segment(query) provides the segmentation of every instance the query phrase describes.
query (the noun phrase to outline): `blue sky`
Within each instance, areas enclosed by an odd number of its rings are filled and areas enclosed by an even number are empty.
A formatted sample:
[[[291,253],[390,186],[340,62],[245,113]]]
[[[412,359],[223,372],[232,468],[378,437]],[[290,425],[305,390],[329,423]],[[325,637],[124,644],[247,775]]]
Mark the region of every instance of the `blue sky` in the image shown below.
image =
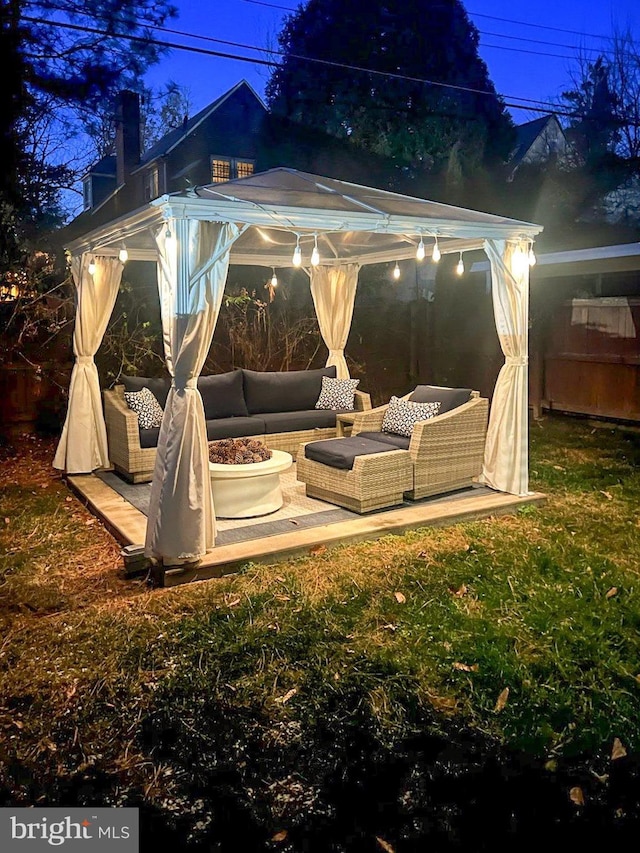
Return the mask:
[[[635,0],[539,0],[530,7],[507,0],[469,0],[465,4],[470,17],[481,33],[481,54],[497,89],[509,101],[522,98],[549,100],[554,98],[569,85],[570,73],[578,48],[606,48],[606,41],[597,37],[610,35],[614,27],[631,27],[640,46],[640,3]],[[232,45],[170,33],[157,34],[164,39],[215,51],[264,58],[266,54],[248,50],[237,45],[250,45],[266,49],[276,46],[277,36],[288,9],[297,6],[294,0],[173,0],[180,12],[180,17],[168,25],[171,29],[237,44]],[[270,70],[250,62],[173,50],[147,77],[147,83],[156,86],[170,79],[188,88],[195,113],[244,77],[262,96]],[[536,116],[532,111],[510,109],[518,123]]]

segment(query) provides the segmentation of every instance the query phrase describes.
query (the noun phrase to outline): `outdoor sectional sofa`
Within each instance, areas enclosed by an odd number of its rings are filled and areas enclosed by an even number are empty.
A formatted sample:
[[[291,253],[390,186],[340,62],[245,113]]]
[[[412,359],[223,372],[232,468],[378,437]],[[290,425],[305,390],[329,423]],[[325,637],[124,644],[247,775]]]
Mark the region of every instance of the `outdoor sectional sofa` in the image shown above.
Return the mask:
[[[322,390],[322,377],[336,377],[336,367],[332,366],[319,369],[280,372],[237,369],[226,373],[199,377],[198,386],[203,400],[208,440],[251,437],[262,440],[270,449],[285,450],[295,456],[301,443],[336,437],[336,415],[341,411],[314,408]],[[110,459],[114,469],[132,483],[149,482],[152,478],[160,428],[140,429],[137,413],[128,407],[124,391],[139,391],[146,386],[164,409],[170,385],[170,378],[122,377],[122,383],[103,391],[104,408]],[[354,402],[355,411],[371,410],[370,394],[356,390]]]

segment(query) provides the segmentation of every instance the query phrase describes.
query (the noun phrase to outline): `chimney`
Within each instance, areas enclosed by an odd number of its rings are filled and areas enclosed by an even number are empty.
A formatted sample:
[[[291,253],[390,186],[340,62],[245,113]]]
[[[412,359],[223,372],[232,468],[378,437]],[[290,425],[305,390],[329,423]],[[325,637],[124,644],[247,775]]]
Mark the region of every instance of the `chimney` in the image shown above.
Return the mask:
[[[139,94],[126,90],[119,93],[116,104],[116,170],[117,186],[122,185],[132,170],[140,161],[140,105]]]

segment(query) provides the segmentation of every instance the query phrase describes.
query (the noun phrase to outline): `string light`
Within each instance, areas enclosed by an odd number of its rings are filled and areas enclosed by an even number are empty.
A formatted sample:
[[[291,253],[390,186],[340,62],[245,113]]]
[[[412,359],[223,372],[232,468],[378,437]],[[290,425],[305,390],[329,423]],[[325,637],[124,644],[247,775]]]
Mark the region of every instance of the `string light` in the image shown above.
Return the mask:
[[[311,255],[311,262],[312,266],[318,266],[320,260],[317,243],[317,235],[314,235],[315,240],[314,244],[314,248]]]
[[[88,267],[88,273],[93,276],[96,270],[96,264],[95,259],[93,256],[90,260]]]
[[[528,262],[530,267],[532,267],[536,264],[537,260],[533,247],[533,241],[531,241],[528,256]]]
[[[432,251],[432,261],[436,263],[440,262],[441,256],[441,252],[439,248],[437,235],[434,235],[435,242],[434,247]]]
[[[292,259],[292,263],[294,267],[300,267],[302,262],[302,255],[299,241],[300,239],[298,234],[296,237],[296,247],[295,247]]]
[[[425,254],[425,248],[422,235],[416,251],[416,259],[420,261],[424,260]]]
[[[400,269],[397,261],[393,270],[393,276],[396,281],[400,278]]]
[[[277,287],[278,285],[278,279],[275,270],[275,268],[271,268],[273,269],[273,274],[271,280],[271,286],[273,287]]]
[[[464,265],[462,252],[460,252],[460,257],[458,263],[456,267],[456,273],[461,277],[464,273],[465,269]]]
[[[175,245],[175,239],[170,228],[167,226],[165,233],[165,247],[167,251],[172,251]]]
[[[126,248],[127,247],[123,245],[123,246],[120,250],[118,255],[119,259],[122,263],[126,263],[128,259],[128,252]]]

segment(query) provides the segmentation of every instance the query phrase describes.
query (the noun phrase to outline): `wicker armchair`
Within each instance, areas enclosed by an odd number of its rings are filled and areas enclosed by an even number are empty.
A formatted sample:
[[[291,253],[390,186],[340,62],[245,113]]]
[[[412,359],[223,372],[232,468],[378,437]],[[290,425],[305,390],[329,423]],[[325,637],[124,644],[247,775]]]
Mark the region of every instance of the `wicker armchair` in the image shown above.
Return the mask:
[[[406,497],[413,500],[457,490],[470,486],[482,472],[489,408],[488,399],[480,397],[478,391],[472,391],[468,402],[428,420],[418,422],[414,426],[408,449],[413,464],[413,487],[404,493]],[[388,405],[384,405],[364,412],[355,413],[352,435],[364,432],[380,431]],[[410,399],[409,394],[401,399]]]

